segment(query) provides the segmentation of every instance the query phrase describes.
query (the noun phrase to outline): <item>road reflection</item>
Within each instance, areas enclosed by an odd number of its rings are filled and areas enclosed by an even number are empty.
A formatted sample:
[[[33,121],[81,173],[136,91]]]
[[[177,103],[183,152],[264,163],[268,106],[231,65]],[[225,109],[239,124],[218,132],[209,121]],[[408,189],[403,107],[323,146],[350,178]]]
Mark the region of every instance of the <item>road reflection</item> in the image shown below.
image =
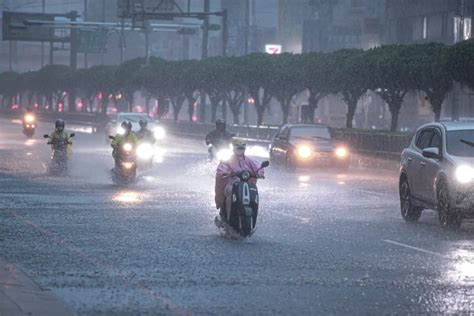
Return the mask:
[[[143,201],[143,194],[133,191],[124,191],[117,193],[113,198],[114,201],[124,203],[139,203]]]
[[[454,282],[460,285],[474,285],[474,253],[473,249],[457,249],[448,255],[455,260],[453,262],[447,270],[445,277],[447,281]]]

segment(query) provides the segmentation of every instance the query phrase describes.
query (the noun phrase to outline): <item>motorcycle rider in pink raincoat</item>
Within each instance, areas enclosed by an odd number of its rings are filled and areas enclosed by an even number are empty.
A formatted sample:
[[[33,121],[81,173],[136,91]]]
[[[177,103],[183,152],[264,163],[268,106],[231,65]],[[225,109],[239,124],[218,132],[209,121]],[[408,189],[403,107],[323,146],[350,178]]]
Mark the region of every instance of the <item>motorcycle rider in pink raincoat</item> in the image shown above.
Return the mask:
[[[232,202],[232,187],[234,182],[239,181],[237,177],[229,177],[228,175],[233,172],[249,171],[260,176],[264,176],[264,170],[260,168],[261,164],[256,160],[245,155],[246,145],[246,140],[239,138],[233,138],[232,142],[233,150],[233,154],[228,161],[221,161],[217,167],[215,187],[215,198],[216,208],[220,210],[220,214],[221,220],[227,221],[230,217],[230,213]],[[256,184],[257,179],[251,179],[249,182]]]

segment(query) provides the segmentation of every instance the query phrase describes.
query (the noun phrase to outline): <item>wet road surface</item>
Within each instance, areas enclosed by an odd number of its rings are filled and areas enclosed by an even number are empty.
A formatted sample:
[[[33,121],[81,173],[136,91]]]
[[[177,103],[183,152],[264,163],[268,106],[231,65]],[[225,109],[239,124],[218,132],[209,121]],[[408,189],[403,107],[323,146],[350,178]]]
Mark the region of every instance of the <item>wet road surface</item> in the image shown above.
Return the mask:
[[[232,240],[222,237],[212,221],[216,213],[213,203],[213,174],[216,164],[207,161],[206,147],[195,140],[170,137],[158,146],[164,151],[163,162],[141,175],[138,183],[126,188],[113,185],[108,172],[113,163],[104,135],[77,133],[74,146],[74,159],[69,177],[50,177],[45,172],[51,150],[39,136],[47,130],[40,128],[32,141],[23,137],[19,124],[0,119],[0,256],[20,266],[40,285],[49,289],[81,315],[176,314],[293,314],[373,314],[474,313],[474,225],[466,222],[458,232],[445,231],[438,227],[437,214],[426,210],[418,224],[407,224],[400,218],[396,171],[358,169],[340,173],[336,170],[324,170],[287,172],[274,166],[267,169],[267,178],[259,183],[261,206],[256,233],[248,240]]]

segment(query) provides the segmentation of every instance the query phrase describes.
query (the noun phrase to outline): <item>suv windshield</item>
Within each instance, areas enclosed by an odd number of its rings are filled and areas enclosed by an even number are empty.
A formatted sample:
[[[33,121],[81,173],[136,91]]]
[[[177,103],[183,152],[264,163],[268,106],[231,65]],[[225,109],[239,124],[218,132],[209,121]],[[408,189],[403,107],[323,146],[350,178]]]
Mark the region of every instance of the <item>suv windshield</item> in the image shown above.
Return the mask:
[[[474,130],[460,130],[458,131],[451,131],[447,132],[447,152],[452,155],[456,156],[465,157],[474,157]]]
[[[319,139],[330,140],[331,138],[328,127],[293,127],[291,130],[291,139]]]

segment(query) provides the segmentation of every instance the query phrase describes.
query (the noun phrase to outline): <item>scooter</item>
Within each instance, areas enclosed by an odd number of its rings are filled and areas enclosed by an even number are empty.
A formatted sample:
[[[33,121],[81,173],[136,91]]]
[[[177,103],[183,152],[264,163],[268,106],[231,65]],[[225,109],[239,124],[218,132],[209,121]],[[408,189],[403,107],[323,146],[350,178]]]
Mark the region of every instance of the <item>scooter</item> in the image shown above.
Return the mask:
[[[134,146],[130,143],[125,143],[120,147],[116,149],[115,162],[115,167],[111,171],[112,178],[115,183],[121,185],[129,185],[135,182],[137,173],[137,169],[136,152]],[[116,138],[113,136],[108,136],[112,141]]]
[[[36,124],[36,119],[34,115],[29,113],[25,114],[22,121],[23,125],[23,133],[26,137],[31,138],[35,134]]]
[[[240,171],[242,172],[232,173],[225,176],[228,177],[236,177],[240,180],[233,184],[232,193],[232,204],[229,218],[225,221],[221,220],[218,215],[215,219],[215,223],[218,228],[222,228],[225,232],[231,236],[239,236],[244,238],[249,237],[255,232],[258,213],[259,203],[258,189],[256,185],[249,182],[252,179],[263,179],[263,177],[248,171]],[[260,168],[261,169],[268,167],[270,163],[267,161],[263,161]]]
[[[49,174],[54,175],[63,175],[67,174],[69,159],[68,146],[72,145],[72,142],[64,140],[52,140],[47,142],[48,145],[53,145],[53,147],[49,169]],[[51,139],[49,135],[46,134],[42,136],[47,139]],[[68,136],[71,138],[75,137],[75,133],[72,133]]]

